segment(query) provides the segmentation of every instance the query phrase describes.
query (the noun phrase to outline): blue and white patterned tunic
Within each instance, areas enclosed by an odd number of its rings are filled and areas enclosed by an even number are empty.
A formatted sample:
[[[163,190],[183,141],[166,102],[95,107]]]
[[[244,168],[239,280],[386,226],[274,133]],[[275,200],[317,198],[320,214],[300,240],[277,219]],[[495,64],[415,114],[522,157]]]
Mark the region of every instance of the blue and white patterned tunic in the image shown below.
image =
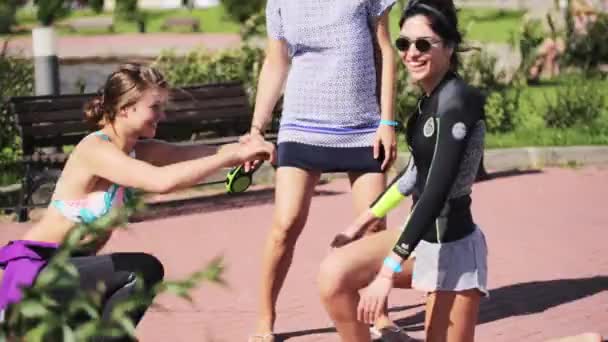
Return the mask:
[[[374,52],[370,24],[375,18],[380,16],[394,4],[396,0],[268,0],[266,10],[267,30],[270,37],[284,40],[288,46],[291,63],[284,96],[284,103],[278,142],[293,142],[326,147],[360,147],[371,146],[380,120],[380,112],[376,90],[376,74],[374,62]]]

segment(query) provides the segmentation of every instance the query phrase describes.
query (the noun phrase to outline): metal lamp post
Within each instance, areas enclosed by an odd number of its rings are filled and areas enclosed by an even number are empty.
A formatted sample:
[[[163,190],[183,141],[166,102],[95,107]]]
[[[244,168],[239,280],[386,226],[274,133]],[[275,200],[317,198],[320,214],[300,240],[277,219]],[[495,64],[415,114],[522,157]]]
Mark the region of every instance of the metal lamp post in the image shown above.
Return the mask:
[[[35,95],[57,95],[60,93],[59,72],[59,63],[57,53],[55,30],[52,26],[41,26],[33,29],[32,34],[33,52],[35,72]]]

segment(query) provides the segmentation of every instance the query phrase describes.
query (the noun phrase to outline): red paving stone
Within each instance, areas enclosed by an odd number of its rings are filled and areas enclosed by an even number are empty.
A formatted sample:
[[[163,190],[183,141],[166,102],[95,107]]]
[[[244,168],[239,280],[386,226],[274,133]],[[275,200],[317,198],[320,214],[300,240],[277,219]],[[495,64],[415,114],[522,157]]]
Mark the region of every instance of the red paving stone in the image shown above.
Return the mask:
[[[507,176],[477,184],[474,189],[474,216],[486,234],[490,250],[489,261],[491,298],[483,303],[476,341],[536,341],[593,330],[608,336],[608,256],[605,245],[608,238],[608,215],[605,204],[608,191],[608,168],[585,168],[581,169],[546,169],[541,172]],[[153,253],[163,261],[170,279],[182,277],[195,270],[216,255],[224,255],[227,266],[225,277],[230,287],[224,288],[207,284],[194,292],[194,305],[169,296],[160,297],[158,302],[168,308],[168,313],[155,309],[147,314],[138,331],[142,341],[243,341],[253,327],[262,244],[271,221],[272,197],[268,191],[261,191],[260,195],[250,196],[248,201],[237,201],[236,207],[226,206],[226,200],[207,201],[198,208],[204,212],[134,223],[129,232],[120,232],[106,248],[105,252],[138,250]],[[347,181],[340,179],[318,187],[319,192],[313,201],[309,222],[298,243],[293,266],[278,304],[277,332],[288,341],[336,341],[337,337],[317,298],[316,277],[318,266],[328,249],[332,236],[348,224],[353,215]],[[422,295],[416,291],[398,290],[391,295],[392,317],[414,336],[421,337],[423,317]],[[2,224],[0,228],[0,244],[10,238],[15,238],[27,227],[17,224]],[[397,227],[408,210],[405,205],[389,216],[389,226]]]

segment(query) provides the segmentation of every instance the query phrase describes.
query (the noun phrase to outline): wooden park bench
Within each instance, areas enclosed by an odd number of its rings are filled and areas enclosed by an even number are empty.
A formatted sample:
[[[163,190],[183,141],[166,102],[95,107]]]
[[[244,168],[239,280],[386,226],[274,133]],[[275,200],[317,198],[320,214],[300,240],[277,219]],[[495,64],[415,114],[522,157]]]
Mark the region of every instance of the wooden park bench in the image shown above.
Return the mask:
[[[195,32],[200,32],[200,20],[196,18],[190,17],[172,17],[166,19],[161,26],[161,30],[166,31],[171,28],[180,27],[186,27]]]
[[[68,20],[64,25],[72,31],[74,32],[82,30],[99,29],[103,29],[114,33],[114,24],[113,17],[84,17]]]
[[[28,219],[28,208],[46,206],[54,188],[55,183],[69,155],[63,150],[67,146],[73,146],[97,127],[92,127],[84,121],[83,106],[96,94],[80,94],[76,95],[14,97],[9,100],[10,109],[15,118],[22,142],[22,157],[23,174],[20,191],[15,209],[21,222]],[[237,141],[238,137],[249,130],[252,113],[246,92],[241,82],[231,82],[188,87],[172,90],[171,100],[166,111],[167,119],[159,123],[156,138],[174,142],[202,141],[208,144],[217,145]],[[49,153],[49,148],[56,150]],[[276,129],[275,122],[272,129]]]

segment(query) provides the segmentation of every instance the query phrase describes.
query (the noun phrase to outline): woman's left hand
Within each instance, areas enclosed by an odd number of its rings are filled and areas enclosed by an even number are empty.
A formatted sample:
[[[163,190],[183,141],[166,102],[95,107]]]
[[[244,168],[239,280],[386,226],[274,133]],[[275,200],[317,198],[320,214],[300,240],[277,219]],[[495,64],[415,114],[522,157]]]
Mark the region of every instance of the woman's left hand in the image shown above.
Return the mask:
[[[380,149],[382,148],[384,151],[384,159],[381,167],[382,171],[386,171],[392,164],[396,158],[397,154],[397,146],[395,128],[391,126],[385,125],[380,125],[377,130],[373,148],[374,158],[377,159],[380,157]]]
[[[383,309],[384,305],[393,286],[392,279],[386,276],[378,275],[368,286],[360,291],[360,299],[357,311],[357,319],[362,322],[369,324],[373,324],[378,316],[379,317]]]

